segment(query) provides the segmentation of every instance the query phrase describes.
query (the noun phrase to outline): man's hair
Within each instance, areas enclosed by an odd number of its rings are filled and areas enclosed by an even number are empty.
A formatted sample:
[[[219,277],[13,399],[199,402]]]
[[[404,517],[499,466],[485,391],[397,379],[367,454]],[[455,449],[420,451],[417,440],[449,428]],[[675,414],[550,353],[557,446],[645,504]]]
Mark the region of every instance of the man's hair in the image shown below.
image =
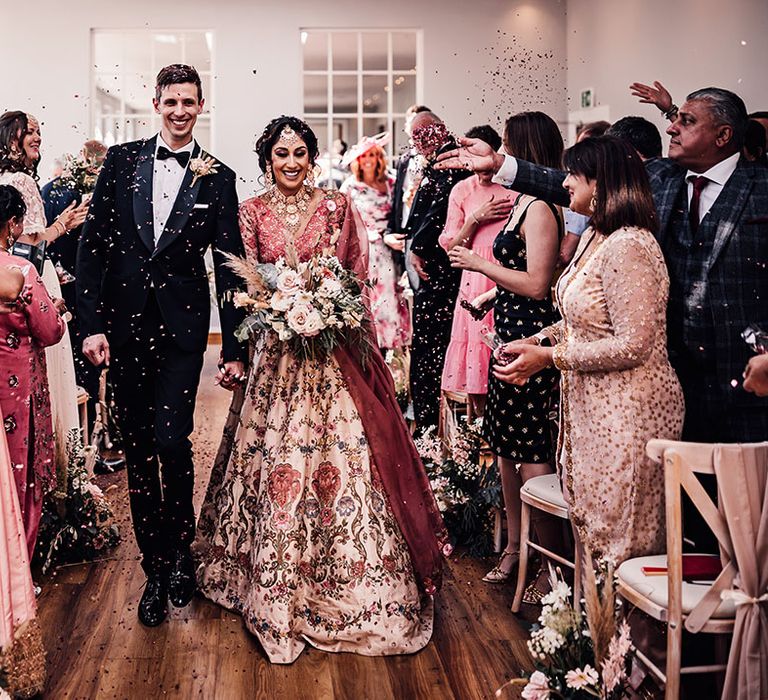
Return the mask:
[[[757,111],[749,114],[748,117],[750,119],[768,119],[768,111]]]
[[[470,128],[464,135],[469,138],[477,138],[483,141],[492,147],[494,151],[498,151],[502,143],[501,137],[493,127],[489,125],[481,125]]]
[[[576,131],[577,136],[584,134],[584,137],[593,137],[602,136],[611,126],[610,122],[603,120],[590,122],[578,125]]]
[[[614,136],[627,142],[635,148],[642,157],[646,159],[662,156],[662,141],[658,128],[651,122],[642,117],[636,116],[627,116],[618,120],[606,131],[606,135]]]
[[[203,100],[202,86],[200,76],[194,67],[183,64],[171,64],[161,69],[156,77],[155,96],[158,101],[160,101],[162,90],[167,87],[174,84],[191,83],[197,87],[198,98],[198,102]]]
[[[415,114],[422,112],[431,112],[432,110],[428,107],[424,105],[418,104],[414,104],[409,106],[406,111],[406,115],[410,115]]]
[[[705,101],[709,104],[712,117],[718,125],[730,125],[733,131],[732,145],[737,149],[741,149],[744,143],[748,122],[747,110],[745,104],[741,98],[733,92],[721,88],[709,87],[694,91],[685,97],[687,101]]]

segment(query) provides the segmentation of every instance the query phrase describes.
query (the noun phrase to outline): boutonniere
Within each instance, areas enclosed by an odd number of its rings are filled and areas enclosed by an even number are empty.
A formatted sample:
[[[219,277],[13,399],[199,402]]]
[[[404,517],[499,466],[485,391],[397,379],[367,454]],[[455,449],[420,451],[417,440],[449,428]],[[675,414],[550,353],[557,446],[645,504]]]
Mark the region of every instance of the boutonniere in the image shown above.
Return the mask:
[[[191,159],[189,163],[190,170],[194,175],[191,186],[194,186],[198,179],[218,172],[218,162],[210,155],[203,153],[201,157]]]

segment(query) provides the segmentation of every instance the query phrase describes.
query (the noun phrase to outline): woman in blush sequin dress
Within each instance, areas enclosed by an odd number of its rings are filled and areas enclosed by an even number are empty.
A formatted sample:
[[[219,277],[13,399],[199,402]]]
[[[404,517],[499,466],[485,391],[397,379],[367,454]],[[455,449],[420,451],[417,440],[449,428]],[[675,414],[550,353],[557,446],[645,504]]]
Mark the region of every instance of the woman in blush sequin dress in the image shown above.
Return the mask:
[[[482,416],[487,392],[490,349],[483,339],[483,334],[493,333],[493,313],[487,313],[483,319],[476,319],[461,305],[462,301],[488,309],[495,295],[496,283],[478,271],[463,270],[451,333],[451,340],[446,353],[441,385],[443,391],[468,393],[468,418]],[[445,228],[439,239],[440,244],[447,252],[460,244],[489,261],[493,261],[493,243],[511,211],[514,194],[502,186],[491,182],[490,174],[483,173],[459,182],[451,191]],[[465,137],[482,139],[497,151],[501,145],[502,139],[491,126],[480,126],[469,130]]]
[[[368,236],[368,278],[372,285],[370,292],[371,309],[379,347],[384,350],[405,348],[410,344],[410,313],[401,289],[391,249],[385,244],[383,236],[387,228],[392,205],[392,191],[395,179],[387,172],[386,156],[382,148],[389,140],[386,132],[375,137],[365,137],[346,153],[344,163],[348,163],[353,174],[341,185],[341,192],[349,196],[360,216]]]
[[[358,348],[339,345],[327,359],[301,360],[271,333],[256,338],[245,394],[236,395],[201,513],[196,544],[198,582],[203,593],[212,600],[241,614],[248,629],[257,636],[272,663],[293,663],[307,643],[326,651],[344,651],[373,656],[412,653],[426,646],[432,634],[434,592],[439,585],[446,534],[426,474],[396,402],[391,376],[371,336],[368,356],[363,362]],[[260,165],[274,184],[263,194],[241,203],[241,229],[248,258],[257,262],[277,262],[291,245],[301,261],[332,245],[341,263],[365,279],[365,233],[358,237],[345,195],[302,184],[317,155],[317,138],[303,121],[283,116],[270,123],[257,144]]]
[[[558,282],[557,296],[563,320],[537,334],[554,347],[543,347],[535,336],[506,346],[503,351],[519,355],[510,365],[493,367],[497,378],[517,384],[525,383],[530,375],[552,364],[561,370],[561,428],[558,452],[566,497],[571,507],[571,519],[582,542],[596,556],[605,556],[618,563],[627,558],[659,553],[665,546],[663,483],[658,466],[645,455],[646,442],[653,438],[679,440],[683,423],[684,405],[680,385],[668,359],[666,344],[666,314],[669,280],[662,254],[652,232],[657,224],[648,178],[636,153],[622,141],[611,137],[584,140],[566,152],[565,165],[569,172],[564,184],[571,194],[571,209],[591,216],[592,226],[584,233],[573,260]]]

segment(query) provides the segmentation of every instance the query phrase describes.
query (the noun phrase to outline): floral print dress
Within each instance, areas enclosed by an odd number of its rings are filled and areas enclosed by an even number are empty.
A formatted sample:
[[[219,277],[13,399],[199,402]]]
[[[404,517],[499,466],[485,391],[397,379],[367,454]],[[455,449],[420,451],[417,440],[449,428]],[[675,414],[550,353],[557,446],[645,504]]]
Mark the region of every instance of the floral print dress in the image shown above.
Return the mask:
[[[368,277],[372,285],[371,292],[371,311],[373,316],[379,347],[386,349],[402,348],[410,344],[411,329],[409,308],[399,285],[399,281],[391,249],[384,243],[383,235],[387,228],[392,205],[392,191],[395,179],[388,175],[386,191],[382,192],[358,180],[354,176],[349,178],[342,184],[341,191],[348,194],[360,215],[368,236],[369,252]]]
[[[292,663],[308,643],[325,651],[344,651],[367,655],[386,655],[416,652],[428,643],[432,633],[433,607],[431,598],[419,592],[409,551],[383,488],[371,444],[341,368],[334,355],[323,361],[301,361],[292,354],[270,333],[255,343],[253,360],[242,402],[235,401],[201,514],[195,548],[200,589],[210,599],[241,614],[248,629],[257,636],[272,663]],[[241,204],[241,228],[248,258],[272,263],[285,254],[286,240],[283,224],[258,196]],[[348,202],[340,193],[327,193],[294,243],[302,261],[330,243],[331,236],[344,219]]]

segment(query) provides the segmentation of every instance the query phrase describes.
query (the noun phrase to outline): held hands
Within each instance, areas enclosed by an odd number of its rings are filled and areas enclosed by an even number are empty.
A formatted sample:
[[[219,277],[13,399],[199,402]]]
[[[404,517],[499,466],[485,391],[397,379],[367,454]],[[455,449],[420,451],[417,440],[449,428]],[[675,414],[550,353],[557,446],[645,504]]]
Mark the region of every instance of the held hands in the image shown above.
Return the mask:
[[[424,281],[429,281],[429,276],[425,269],[425,263],[424,259],[419,256],[411,251],[410,254],[410,260],[413,267],[420,279]]]
[[[538,346],[534,338],[527,338],[522,340],[509,343],[497,349],[494,353],[493,375],[500,381],[520,386],[526,384],[529,378],[543,369],[553,364],[553,348]]]
[[[665,87],[659,81],[654,81],[653,87],[637,82],[630,85],[630,90],[632,95],[638,98],[640,103],[653,104],[661,111],[665,113],[671,109],[673,102],[671,95]]]
[[[744,373],[744,377],[743,388],[747,391],[751,392],[761,397],[768,396],[768,354],[762,354],[751,358],[746,367]]]
[[[397,233],[388,233],[383,236],[384,243],[392,249],[398,251],[403,252],[405,245],[405,234]]]
[[[495,195],[492,194],[489,200],[472,213],[471,218],[477,223],[484,223],[508,217],[513,207],[513,204],[510,198],[495,199]]]
[[[493,150],[491,146],[480,139],[468,138],[459,138],[460,148],[447,151],[439,155],[434,168],[441,170],[448,169],[463,169],[478,172],[497,173],[504,161],[504,156]]]
[[[82,350],[84,355],[93,365],[98,367],[102,364],[108,367],[110,359],[110,350],[108,340],[104,334],[96,334],[87,337],[83,342]]]
[[[477,271],[481,272],[486,262],[485,259],[472,252],[471,250],[463,246],[454,246],[448,253],[449,258],[451,263],[451,267],[467,270]]]
[[[231,361],[220,364],[219,368],[219,372],[214,380],[215,384],[220,386],[225,389],[231,391],[246,381],[247,377],[243,363],[239,361]]]

